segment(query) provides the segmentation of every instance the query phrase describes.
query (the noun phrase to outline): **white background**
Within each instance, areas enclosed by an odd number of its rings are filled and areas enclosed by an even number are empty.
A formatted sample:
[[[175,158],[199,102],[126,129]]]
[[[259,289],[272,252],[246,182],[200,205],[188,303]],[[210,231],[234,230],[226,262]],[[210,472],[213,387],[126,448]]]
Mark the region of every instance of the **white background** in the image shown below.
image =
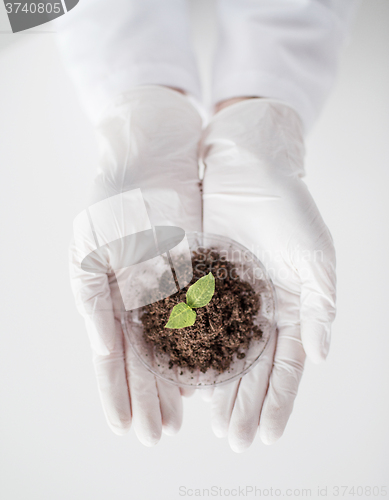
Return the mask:
[[[149,449],[139,444],[132,429],[126,437],[116,437],[107,427],[100,407],[88,342],[81,317],[76,312],[68,283],[67,246],[71,235],[73,218],[83,207],[84,194],[95,170],[97,155],[93,133],[80,108],[71,85],[62,68],[52,34],[15,35],[15,41],[0,43],[0,142],[1,260],[0,427],[1,431],[0,498],[7,500],[74,500],[177,499],[180,485],[190,488],[253,486],[278,489],[312,488],[311,498],[317,498],[317,487],[326,487],[331,499],[334,485],[381,486],[389,483],[388,383],[389,331],[389,223],[389,2],[385,0],[364,0],[357,15],[349,44],[343,52],[338,82],[308,142],[306,180],[333,235],[338,256],[338,315],[334,325],[331,352],[326,364],[318,366],[307,363],[295,408],[282,440],[268,448],[257,439],[249,450],[240,456],[230,450],[226,440],[219,440],[211,433],[209,407],[198,394],[186,401],[183,430],[175,437],[164,437],[157,447]],[[212,28],[212,14],[203,1],[192,2],[197,52],[208,51],[202,57],[201,70],[206,73],[215,37]],[[205,16],[204,27],[199,32],[199,21]]]

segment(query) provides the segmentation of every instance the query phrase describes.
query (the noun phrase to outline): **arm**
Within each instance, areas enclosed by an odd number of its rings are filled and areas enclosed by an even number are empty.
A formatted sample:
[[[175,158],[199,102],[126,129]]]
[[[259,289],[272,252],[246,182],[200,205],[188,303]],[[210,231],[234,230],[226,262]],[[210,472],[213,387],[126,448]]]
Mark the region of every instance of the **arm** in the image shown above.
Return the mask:
[[[56,21],[58,33],[58,42],[63,59],[75,85],[82,103],[93,121],[97,122],[105,108],[117,96],[136,86],[145,85],[159,85],[181,89],[196,98],[200,99],[200,87],[195,60],[191,49],[189,24],[185,2],[178,0],[170,0],[163,2],[156,0],[118,0],[114,2],[103,0],[88,0],[79,4],[76,8]]]
[[[336,77],[339,54],[345,38],[355,2],[351,0],[312,0],[308,1],[292,0],[221,0],[218,4],[219,30],[219,45],[215,60],[213,97],[214,103],[237,97],[249,96],[273,98],[282,101],[295,109],[302,119],[305,132],[309,131],[319,113]]]

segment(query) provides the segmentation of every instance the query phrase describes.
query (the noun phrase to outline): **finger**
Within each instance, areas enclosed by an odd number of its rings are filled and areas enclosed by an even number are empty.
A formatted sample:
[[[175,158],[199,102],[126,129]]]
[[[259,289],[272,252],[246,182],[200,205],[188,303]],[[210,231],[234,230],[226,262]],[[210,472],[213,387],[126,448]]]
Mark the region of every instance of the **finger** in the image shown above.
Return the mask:
[[[75,299],[77,308],[84,319],[90,342],[93,351],[102,356],[109,354],[114,348],[116,340],[115,337],[115,328],[112,302],[108,279],[106,272],[87,272],[81,268],[81,252],[76,247],[73,241],[70,248],[70,270],[71,286]],[[93,265],[96,269],[104,269],[105,265],[103,261],[96,258]]]
[[[318,363],[324,361],[328,355],[331,335],[331,325],[335,317],[336,284],[335,269],[335,264],[313,263],[306,263],[300,271],[302,284],[301,293],[301,336],[304,348],[307,355],[313,362]]]
[[[262,441],[266,444],[271,444],[278,440],[283,433],[290,415],[292,411],[295,398],[296,397],[303,370],[305,358],[305,353],[300,338],[299,325],[285,325],[279,328],[279,331],[274,359],[272,372],[270,378],[269,386],[260,417],[259,430],[259,434]]]
[[[85,316],[85,325],[92,350],[101,356],[108,355],[114,350],[115,337],[111,333],[115,331],[114,322],[114,316],[112,312],[104,311],[93,311],[90,316]]]
[[[131,411],[129,394],[126,375],[124,350],[123,339],[120,324],[116,323],[117,336],[115,345],[110,354],[103,356],[93,352],[93,360],[97,381],[98,388],[104,412],[109,426],[115,434],[120,435],[127,433],[131,425]]]
[[[201,390],[201,394],[202,400],[206,402],[210,402],[212,399],[214,392],[214,388],[208,388],[210,389],[205,389]]]
[[[167,435],[175,435],[180,429],[182,424],[183,410],[182,397],[178,387],[161,380],[157,379],[157,386],[159,398],[163,432]]]
[[[228,430],[232,412],[237,394],[241,378],[239,380],[231,382],[215,389],[211,405],[211,416],[212,428],[215,435],[220,438],[228,436]]]
[[[158,443],[161,437],[162,429],[162,420],[157,386],[155,376],[147,370],[134,353],[126,338],[124,339],[125,347],[127,375],[131,401],[132,417],[135,432],[139,440],[146,446],[153,446]]]
[[[240,383],[229,426],[228,437],[229,443],[233,451],[240,453],[246,450],[252,444],[258,429],[260,413],[267,390],[269,382],[269,378],[272,368],[276,342],[276,334],[274,333],[270,339],[268,344],[259,361],[247,374],[243,376]]]
[[[180,387],[180,392],[183,397],[190,397],[194,394],[195,390],[195,388],[185,387]]]

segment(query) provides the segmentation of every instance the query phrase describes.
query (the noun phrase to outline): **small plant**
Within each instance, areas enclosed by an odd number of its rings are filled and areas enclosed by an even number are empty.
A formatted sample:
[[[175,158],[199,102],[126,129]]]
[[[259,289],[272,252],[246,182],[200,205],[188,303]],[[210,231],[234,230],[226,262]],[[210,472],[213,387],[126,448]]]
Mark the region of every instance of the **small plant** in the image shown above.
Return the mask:
[[[190,286],[186,295],[186,302],[181,302],[173,307],[173,308],[168,321],[164,328],[178,329],[191,326],[195,323],[196,317],[196,312],[194,309],[206,306],[211,300],[215,291],[215,279],[212,273],[210,272],[205,277],[200,278],[197,282]]]

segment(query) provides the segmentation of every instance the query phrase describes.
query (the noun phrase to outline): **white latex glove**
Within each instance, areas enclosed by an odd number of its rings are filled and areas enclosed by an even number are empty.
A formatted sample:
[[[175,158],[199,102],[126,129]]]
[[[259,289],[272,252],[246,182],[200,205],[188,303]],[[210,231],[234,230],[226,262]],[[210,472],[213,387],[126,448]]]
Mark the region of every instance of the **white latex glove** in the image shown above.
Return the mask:
[[[204,134],[202,153],[205,165],[204,186],[204,217],[203,224],[205,232],[218,233],[233,238],[255,253],[267,268],[276,288],[278,303],[278,338],[269,343],[259,363],[247,374],[238,381],[216,389],[212,399],[212,423],[215,434],[220,437],[227,436],[232,449],[238,452],[244,451],[252,442],[259,426],[259,434],[264,443],[271,444],[281,436],[291,413],[303,370],[306,354],[316,363],[325,359],[329,350],[330,328],[335,315],[335,254],[331,236],[302,178],[304,174],[303,161],[304,151],[301,122],[294,110],[276,101],[254,98],[226,107],[214,116]]]
[[[201,134],[201,119],[185,95],[161,86],[138,87],[119,97],[106,112],[98,128],[99,145],[101,150],[99,170],[91,190],[88,207],[75,221],[75,240],[70,253],[70,267],[72,287],[78,309],[84,317],[91,344],[99,391],[106,418],[111,429],[118,435],[127,433],[133,420],[136,434],[143,444],[150,446],[158,442],[162,431],[172,435],[180,429],[182,418],[182,400],[179,388],[156,379],[136,358],[123,334],[120,319],[123,302],[117,281],[110,265],[113,256],[108,253],[97,263],[103,272],[88,273],[81,268],[81,262],[88,250],[93,250],[94,240],[112,241],[137,231],[139,220],[148,219],[152,225],[176,225],[190,231],[201,231],[201,201],[198,176],[198,145]],[[122,193],[139,193],[139,187],[145,203],[135,212],[124,203]],[[90,229],[93,222],[94,235]]]

